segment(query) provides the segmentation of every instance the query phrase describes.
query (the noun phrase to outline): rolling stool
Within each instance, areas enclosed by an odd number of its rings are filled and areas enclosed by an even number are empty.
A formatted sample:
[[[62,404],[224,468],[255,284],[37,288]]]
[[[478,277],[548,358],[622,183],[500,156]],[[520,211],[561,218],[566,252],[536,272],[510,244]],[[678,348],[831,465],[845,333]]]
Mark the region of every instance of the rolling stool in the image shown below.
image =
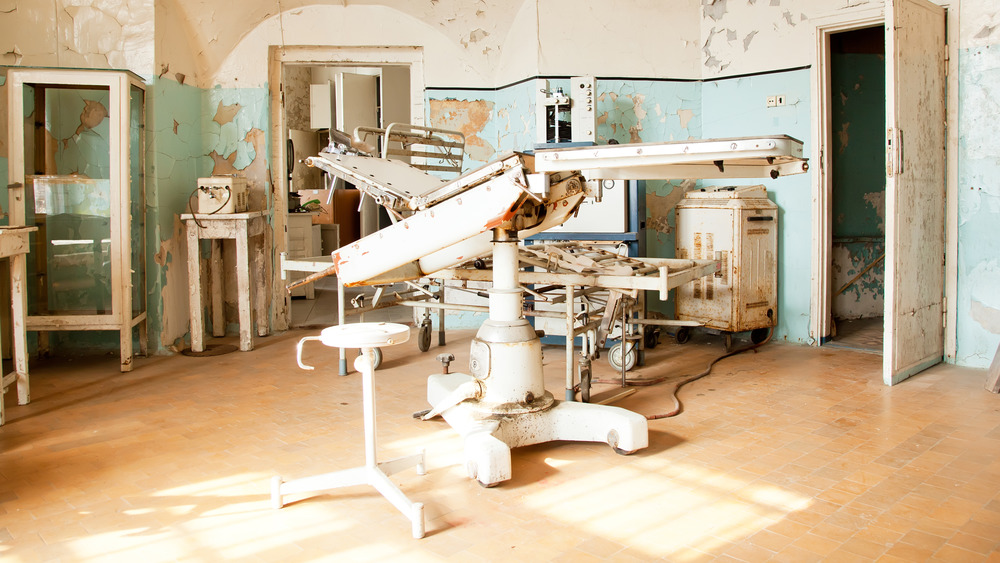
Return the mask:
[[[297,346],[297,363],[302,369],[311,370],[315,368],[302,364],[302,348],[305,341],[316,340],[331,348],[361,348],[361,353],[355,361],[354,366],[363,376],[363,401],[366,462],[364,466],[283,482],[280,476],[273,477],[271,484],[272,505],[276,509],[283,507],[283,495],[320,491],[363,484],[371,485],[388,500],[411,521],[413,537],[418,539],[424,536],[423,504],[411,502],[387,476],[415,465],[418,475],[426,474],[423,450],[416,454],[385,462],[376,462],[376,445],[375,408],[373,376],[374,370],[372,356],[375,347],[405,343],[409,338],[409,326],[392,323],[356,323],[328,327],[317,337],[306,337],[300,340]]]

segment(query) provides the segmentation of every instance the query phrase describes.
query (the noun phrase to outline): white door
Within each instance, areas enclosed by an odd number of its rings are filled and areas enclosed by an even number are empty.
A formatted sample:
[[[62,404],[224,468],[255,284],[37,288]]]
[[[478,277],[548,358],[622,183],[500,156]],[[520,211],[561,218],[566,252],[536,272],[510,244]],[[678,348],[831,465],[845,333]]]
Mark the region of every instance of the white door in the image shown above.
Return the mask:
[[[886,384],[892,385],[941,361],[943,354],[943,314],[945,210],[946,181],[945,168],[945,14],[943,8],[925,0],[889,0],[886,4],[886,95],[887,143],[886,228],[887,246],[883,377]]]
[[[378,97],[377,80],[375,76],[343,72],[337,74],[336,97],[336,129],[353,136],[354,128],[358,126],[378,127]]]
[[[350,73],[337,73],[336,104],[335,112],[337,129],[352,137],[357,126],[378,127],[378,83],[375,76]],[[370,197],[364,197],[361,205],[360,228],[362,238],[378,230],[378,207]]]

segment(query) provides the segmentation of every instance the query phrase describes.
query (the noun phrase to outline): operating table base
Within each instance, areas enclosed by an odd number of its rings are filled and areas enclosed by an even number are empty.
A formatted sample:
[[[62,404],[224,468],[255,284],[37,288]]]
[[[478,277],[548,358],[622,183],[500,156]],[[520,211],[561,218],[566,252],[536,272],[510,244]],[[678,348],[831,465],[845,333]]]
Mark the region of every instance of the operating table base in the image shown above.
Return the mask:
[[[648,446],[647,421],[642,415],[617,407],[583,403],[555,401],[551,407],[543,410],[513,414],[500,409],[492,412],[473,400],[468,400],[445,410],[441,416],[465,439],[466,471],[483,486],[491,487],[512,477],[510,448],[560,440],[608,443],[619,454],[629,454]],[[431,375],[428,381],[428,400],[433,405],[438,404],[460,385],[473,379],[469,374],[454,373]]]

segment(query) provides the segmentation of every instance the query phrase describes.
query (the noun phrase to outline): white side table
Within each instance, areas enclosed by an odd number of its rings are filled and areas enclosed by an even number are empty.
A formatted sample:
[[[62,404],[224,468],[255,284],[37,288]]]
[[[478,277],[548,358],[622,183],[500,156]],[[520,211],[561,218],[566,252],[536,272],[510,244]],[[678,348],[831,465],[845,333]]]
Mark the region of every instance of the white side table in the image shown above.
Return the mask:
[[[0,376],[0,425],[4,425],[5,419],[3,396],[9,386],[16,383],[19,406],[30,403],[30,392],[26,340],[26,255],[29,251],[29,234],[38,230],[33,226],[5,226],[0,229],[0,258],[7,258],[9,262],[11,291],[11,328],[13,335],[13,346],[12,355],[14,371]]]
[[[253,350],[251,302],[255,310],[258,336],[267,336],[268,326],[263,251],[266,219],[263,211],[226,214],[183,214],[179,217],[185,222],[187,233],[188,263],[189,281],[191,285],[190,296],[191,349],[194,353],[204,351],[203,335],[204,329],[199,239],[211,240],[210,274],[211,278],[211,303],[213,336],[225,336],[222,282],[222,239],[234,239],[236,251],[237,294],[241,351]],[[259,243],[251,246],[250,237],[260,237]]]
[[[315,339],[332,348],[359,348],[362,352],[355,361],[354,366],[362,375],[366,462],[364,466],[283,482],[280,476],[273,476],[271,486],[272,506],[279,510],[283,505],[283,495],[314,492],[365,484],[372,486],[411,521],[413,537],[418,539],[424,536],[423,504],[411,502],[396,485],[389,480],[387,476],[415,465],[418,475],[424,475],[426,471],[423,450],[416,454],[384,462],[378,462],[376,455],[376,441],[373,351],[377,347],[400,344],[409,340],[409,326],[392,323],[356,323],[328,327],[317,337],[306,337],[299,341],[297,348],[297,363],[303,369],[314,369],[302,363],[302,348],[304,343]]]

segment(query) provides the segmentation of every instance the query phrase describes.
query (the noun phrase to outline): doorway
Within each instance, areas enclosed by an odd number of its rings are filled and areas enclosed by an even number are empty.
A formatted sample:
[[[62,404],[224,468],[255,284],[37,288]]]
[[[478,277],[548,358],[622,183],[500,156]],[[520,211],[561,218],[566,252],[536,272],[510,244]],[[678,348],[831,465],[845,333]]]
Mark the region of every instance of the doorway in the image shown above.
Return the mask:
[[[830,112],[833,146],[829,147],[832,201],[832,234],[830,246],[832,288],[830,345],[882,354],[883,345],[885,281],[885,193],[886,179],[883,158],[883,130],[886,119],[885,93],[885,35],[882,25],[830,34]]]
[[[893,385],[941,361],[944,355],[945,279],[945,244],[947,195],[957,192],[955,177],[947,168],[947,155],[958,149],[951,132],[946,131],[946,119],[954,110],[954,99],[946,103],[946,54],[956,48],[946,42],[945,8],[927,0],[887,0],[882,8],[863,9],[816,19],[816,64],[813,71],[813,139],[818,166],[814,166],[814,254],[810,335],[816,344],[828,344],[834,332],[834,298],[847,291],[851,285],[834,286],[835,223],[839,220],[845,230],[838,229],[838,248],[861,244],[869,244],[868,253],[837,250],[847,256],[840,262],[855,270],[858,280],[881,264],[884,268],[882,352],[884,384]],[[880,25],[884,33],[885,89],[884,120],[876,136],[881,146],[871,151],[879,156],[885,180],[884,199],[884,253],[872,254],[879,242],[877,235],[863,235],[871,239],[848,236],[851,218],[835,209],[855,209],[856,199],[843,189],[835,193],[834,179],[839,150],[853,143],[857,135],[850,133],[855,123],[843,117],[835,131],[835,114],[846,104],[833,85],[834,45],[847,43],[854,52],[864,43],[862,32]],[[877,210],[879,192],[864,191]],[[855,160],[841,157],[848,168],[855,166]],[[852,259],[857,256],[865,258],[863,266]],[[875,294],[879,284],[870,284]]]
[[[352,136],[357,127],[382,128],[392,121],[409,123],[409,67],[397,65],[375,66],[311,65],[288,65],[282,85],[288,152],[288,191],[287,256],[294,259],[322,257],[377,230],[389,221],[385,211],[353,186],[306,165],[303,160],[320,152],[329,142],[332,129]],[[328,277],[291,291],[291,326],[329,325],[336,322],[337,287],[335,277]],[[364,140],[371,144],[379,143],[379,138],[370,137]],[[306,274],[289,274],[289,279],[294,280]]]
[[[290,189],[299,190],[295,183],[297,161],[305,157],[306,147],[295,148],[295,140],[288,144],[289,130],[306,131],[308,137],[315,137],[317,148],[325,147],[326,141],[318,126],[299,130],[289,121],[291,113],[311,114],[310,102],[313,70],[337,67],[355,74],[358,69],[376,69],[380,74],[379,99],[376,104],[380,109],[379,119],[389,119],[423,125],[424,115],[422,49],[415,47],[275,46],[269,49],[269,75],[272,155],[271,180],[274,208],[273,225],[276,235],[271,278],[274,325],[277,331],[287,329],[292,321],[292,299],[284,289],[289,280],[283,279],[279,261],[280,253],[289,251],[290,242],[285,235],[294,221],[303,222],[287,211]],[[391,97],[396,111],[405,111],[404,116],[391,115],[386,100]],[[321,309],[336,316],[336,300],[334,296],[333,306],[322,305]],[[333,123],[335,96],[331,94],[329,123]],[[319,252],[311,250],[307,254],[319,255],[324,252],[321,226]],[[309,181],[299,178],[301,188],[308,191]],[[335,289],[335,279],[329,276],[324,283]],[[321,189],[330,189],[319,180],[311,181]],[[387,85],[387,74],[392,74],[396,82]],[[310,233],[305,238],[313,242],[316,236]],[[300,195],[299,203],[306,203],[316,198],[302,200]],[[307,229],[311,231],[318,225],[311,225],[311,219]],[[335,245],[342,245],[344,241],[340,238]],[[327,91],[334,93],[327,81]],[[309,140],[299,142],[308,146]],[[327,247],[335,246],[328,241]]]

